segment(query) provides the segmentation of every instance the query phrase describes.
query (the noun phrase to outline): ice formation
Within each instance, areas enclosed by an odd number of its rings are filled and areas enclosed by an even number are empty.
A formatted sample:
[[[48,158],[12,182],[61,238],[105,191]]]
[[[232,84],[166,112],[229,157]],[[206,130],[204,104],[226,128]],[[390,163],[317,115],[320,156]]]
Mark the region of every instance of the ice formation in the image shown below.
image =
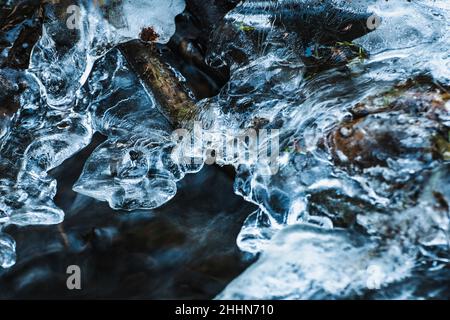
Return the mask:
[[[434,98],[421,100],[419,92],[398,91],[391,96],[387,91],[409,79],[425,74],[442,83],[448,83],[449,57],[447,53],[450,7],[444,2],[419,1],[411,5],[401,2],[370,1],[369,7],[383,17],[382,27],[357,41],[371,53],[371,59],[351,62],[346,69],[333,70],[305,80],[302,75],[304,67],[300,61],[291,61],[295,55],[286,52],[286,46],[278,46],[271,38],[262,56],[251,59],[249,64],[237,65],[227,89],[229,95],[223,94],[210,102],[209,110],[221,109],[216,126],[250,126],[252,119],[264,119],[281,130],[281,141],[280,169],[276,175],[267,176],[259,166],[238,166],[235,191],[261,207],[246,220],[237,242],[242,250],[253,253],[263,252],[258,263],[227,288],[218,298],[347,298],[362,294],[371,288],[374,281],[377,288],[399,283],[414,272],[425,272],[430,264],[439,269],[448,269],[449,228],[448,201],[448,179],[440,180],[438,186],[434,177],[448,175],[448,155],[437,159],[433,154],[433,139],[441,134],[444,139],[448,139],[449,111],[445,88],[440,91],[444,98],[436,96],[441,108],[433,109]],[[365,236],[366,248],[351,246],[345,254],[331,243],[339,243],[341,236],[351,237],[354,229]],[[410,292],[404,292],[403,298],[426,297],[427,293],[413,291],[417,283],[408,283]],[[298,224],[319,226],[321,231],[285,227]],[[368,268],[379,275],[374,280],[365,272]],[[378,112],[387,106],[394,108],[389,113]],[[349,230],[347,236],[332,229]],[[372,113],[376,109],[374,116],[364,117],[363,112]],[[428,90],[432,92],[440,90],[439,85]],[[251,112],[235,112],[243,107]],[[280,236],[272,241],[271,237],[279,232]],[[345,265],[349,261],[357,270]],[[343,148],[335,149],[340,140]],[[228,19],[236,21],[234,15],[230,14]],[[378,243],[372,247],[373,238]]]
[[[75,12],[65,11],[69,8],[63,5],[46,7],[42,35],[31,54],[29,70],[23,75],[26,89],[20,98],[20,108],[9,124],[9,129],[0,136],[1,155],[0,162],[0,225],[1,229],[10,224],[22,225],[55,224],[62,221],[64,214],[53,202],[56,191],[56,181],[46,173],[90,143],[94,129],[89,99],[83,88],[92,70],[95,61],[99,59],[118,43],[139,37],[135,30],[129,30],[128,25],[120,26],[119,30],[107,20],[107,16],[91,1],[79,1]],[[148,24],[159,23],[158,27],[164,29],[167,33],[161,33],[161,41],[166,41],[170,33],[174,28],[174,17],[184,9],[184,0],[167,2],[163,1],[147,1],[145,5],[141,2],[139,13],[144,15],[162,10],[167,18],[162,26],[160,21],[148,19]],[[2,235],[0,246],[0,266],[8,267],[15,263],[14,241],[6,235]],[[77,14],[75,23],[69,29],[70,16],[66,13]],[[129,20],[134,18],[126,15],[129,11],[125,10],[122,17]],[[131,6],[128,1],[124,6]],[[151,105],[145,106],[150,109]]]
[[[161,113],[156,101],[149,95],[136,76],[130,70],[120,50],[114,50],[102,59],[97,65],[88,81],[86,89],[90,94],[91,103],[89,107],[93,118],[93,129],[108,137],[108,140],[98,147],[87,161],[83,172],[79,180],[74,187],[75,191],[108,202],[112,208],[128,210],[139,209],[149,209],[158,207],[170,200],[176,193],[176,182],[184,177],[185,173],[199,171],[202,166],[188,166],[174,161],[176,142],[172,138],[171,124]]]
[[[278,134],[259,139],[260,146],[266,146],[278,139],[277,170],[258,160],[242,162],[231,154],[216,152],[215,161],[222,165],[233,165],[236,170],[235,192],[259,207],[245,222],[236,242],[244,252],[261,255],[257,263],[232,283],[218,298],[286,299],[345,298],[370,295],[377,297],[430,297],[447,285],[438,283],[433,292],[420,291],[417,274],[433,277],[435,272],[449,272],[449,205],[448,137],[450,124],[448,93],[450,59],[449,55],[450,7],[447,1],[329,1],[334,7],[324,7],[326,19],[321,20],[316,1],[287,1],[272,2],[246,1],[230,12],[213,35],[206,62],[212,65],[229,65],[232,78],[217,96],[198,102],[199,115],[194,120],[201,122],[208,131],[209,145],[196,148],[173,140],[171,124],[160,113],[158,103],[132,73],[119,49],[109,50],[117,43],[136,36],[138,28],[127,28],[126,19],[144,23],[136,9],[143,10],[149,1],[124,2],[125,19],[109,24],[98,10],[89,6],[81,6],[82,27],[69,42],[71,46],[58,45],[58,20],[45,24],[43,36],[34,49],[26,78],[30,85],[21,98],[21,108],[1,138],[0,220],[2,226],[58,223],[64,215],[52,202],[57,184],[46,173],[89,143],[95,130],[109,137],[91,156],[74,189],[79,192],[109,203],[112,208],[128,210],[157,207],[170,200],[176,193],[176,184],[186,173],[199,171],[211,150],[221,150],[221,144],[231,142],[245,130],[272,130]],[[0,265],[11,266],[14,260],[14,241],[0,233]],[[153,13],[153,26],[164,42],[174,29],[173,24],[161,24],[174,19]],[[362,35],[372,11],[382,17],[382,26],[353,43],[347,42]],[[152,1],[152,5],[174,14],[184,9],[184,1]],[[298,5],[309,9],[308,14],[293,17],[282,7]],[[188,165],[179,159],[199,157],[200,163]],[[185,129],[191,130],[194,123],[188,122]]]
[[[328,230],[315,226],[293,225],[285,228],[277,234],[256,263],[230,284],[227,288],[218,298],[223,299],[306,299],[349,298],[361,296],[371,289],[377,289],[393,281],[400,280],[408,274],[413,266],[413,261],[407,258],[399,259],[399,247],[380,255],[376,252],[379,244],[370,242],[359,234],[342,230]]]
[[[158,42],[166,43],[175,32],[175,21],[174,17],[183,11],[185,7],[185,0],[127,0],[122,2],[122,7],[120,8],[122,25],[117,28],[120,35],[125,38],[133,39],[137,39],[142,29],[150,26],[153,27],[158,36]]]

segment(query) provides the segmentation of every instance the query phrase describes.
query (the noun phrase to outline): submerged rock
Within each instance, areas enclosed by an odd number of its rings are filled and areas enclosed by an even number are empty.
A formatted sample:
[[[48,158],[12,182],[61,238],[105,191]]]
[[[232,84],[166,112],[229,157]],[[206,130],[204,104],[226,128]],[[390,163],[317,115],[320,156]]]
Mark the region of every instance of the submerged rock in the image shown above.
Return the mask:
[[[367,169],[373,167],[393,167],[395,162],[416,162],[418,167],[425,168],[434,160],[449,160],[449,125],[450,117],[448,105],[450,98],[449,94],[444,88],[429,81],[417,79],[418,80],[410,80],[374,97],[370,97],[350,109],[351,119],[337,126],[333,132],[329,134],[329,144],[335,160],[339,164],[358,170]]]
[[[140,77],[148,87],[159,103],[162,107],[162,111],[174,125],[174,128],[183,122],[192,119],[197,110],[192,93],[190,93],[187,87],[183,85],[182,78],[176,74],[175,70],[163,61],[162,57],[154,44],[147,44],[135,41],[123,45],[119,48],[129,63],[131,67]]]

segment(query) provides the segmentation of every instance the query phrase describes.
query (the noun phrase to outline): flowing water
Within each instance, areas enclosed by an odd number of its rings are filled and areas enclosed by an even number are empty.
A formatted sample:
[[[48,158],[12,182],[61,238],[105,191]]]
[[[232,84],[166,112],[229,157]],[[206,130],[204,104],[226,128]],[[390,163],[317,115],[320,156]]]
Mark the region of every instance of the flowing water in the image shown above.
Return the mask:
[[[206,61],[212,66],[227,65],[230,69],[230,80],[217,96],[197,102],[197,116],[182,125],[192,131],[196,120],[208,133],[208,146],[174,141],[172,124],[160,111],[162,107],[134,74],[120,50],[113,48],[119,43],[137,37],[139,28],[127,28],[127,21],[139,21],[145,7],[152,12],[152,22],[164,43],[174,30],[173,17],[184,9],[184,1],[149,1],[125,2],[122,19],[108,22],[97,8],[87,5],[80,7],[79,28],[72,33],[61,33],[61,21],[50,17],[44,25],[42,37],[32,50],[30,66],[22,76],[28,85],[20,99],[20,109],[1,132],[0,185],[0,221],[3,228],[9,225],[57,224],[63,220],[64,212],[53,203],[57,184],[47,173],[90,143],[95,131],[108,138],[92,152],[74,188],[76,192],[108,203],[112,209],[128,211],[157,208],[171,200],[177,193],[177,186],[187,173],[197,173],[211,157],[211,151],[234,143],[237,136],[264,129],[269,133],[259,138],[258,156],[243,161],[231,152],[214,152],[214,161],[220,165],[233,166],[236,172],[234,192],[258,207],[245,221],[237,238],[237,245],[244,252],[258,257],[258,261],[227,286],[217,298],[286,299],[348,298],[447,298],[449,294],[449,208],[450,198],[449,149],[450,103],[447,89],[450,84],[450,6],[447,1],[331,1],[339,16],[313,1],[280,1],[246,1],[231,11],[213,34]],[[351,44],[344,35],[357,24],[336,17],[356,16],[367,20],[373,13],[382,18],[382,24]],[[15,262],[15,241],[5,233],[0,233],[0,264],[10,268]],[[307,13],[293,17],[301,23],[292,24],[283,11],[300,3]],[[323,35],[335,27],[342,31],[332,42]],[[247,140],[240,139],[237,147],[249,148]],[[201,159],[193,163],[182,162],[186,158]],[[263,157],[269,148],[271,153],[270,161]],[[204,132],[192,134],[203,141]],[[162,19],[155,12],[171,13]]]

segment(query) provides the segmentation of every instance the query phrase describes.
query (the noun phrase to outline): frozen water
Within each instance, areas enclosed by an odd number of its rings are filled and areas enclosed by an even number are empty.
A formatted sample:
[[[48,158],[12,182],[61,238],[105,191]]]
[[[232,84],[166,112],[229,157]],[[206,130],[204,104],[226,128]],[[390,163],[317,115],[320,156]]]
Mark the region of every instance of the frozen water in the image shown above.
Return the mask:
[[[20,99],[20,109],[11,120],[2,117],[0,130],[0,230],[11,224],[22,225],[55,224],[62,222],[65,213],[52,202],[56,192],[56,181],[47,175],[49,171],[89,144],[95,129],[109,135],[114,129],[125,131],[125,126],[136,127],[131,119],[123,125],[113,124],[110,118],[99,124],[96,118],[92,119],[91,111],[100,115],[99,108],[92,107],[85,86],[95,62],[102,57],[116,45],[122,42],[140,37],[138,30],[129,30],[123,25],[121,31],[128,30],[125,35],[120,33],[112,23],[109,23],[102,11],[90,1],[78,1],[78,14],[73,28],[69,28],[67,7],[62,4],[45,6],[42,35],[32,51],[28,70],[21,76],[26,88]],[[174,17],[184,9],[184,1],[140,1],[134,9],[131,1],[124,2],[125,18],[131,21],[138,18],[134,13],[132,17],[126,15],[132,11],[139,13],[141,23],[150,11],[152,16],[166,19],[163,25],[158,25],[162,20],[148,20],[148,24],[160,31],[161,41],[165,41],[174,30]],[[155,180],[146,179],[144,185],[134,181],[141,190],[153,185],[159,192],[146,190],[146,194],[152,194],[157,199],[141,200],[142,207],[154,207],[167,200],[175,194],[175,182],[160,175],[156,169],[153,176]],[[135,108],[134,119],[144,116],[154,117],[155,110],[152,106],[152,97],[140,91],[130,103],[143,99]],[[14,259],[14,242],[2,233],[0,245],[1,258],[0,262],[3,267],[12,266]],[[115,202],[111,199],[111,205],[116,208],[128,206],[130,209],[139,206],[129,204],[131,198],[135,199],[142,196],[134,191],[121,189],[120,191],[115,190]],[[118,166],[119,174],[125,179],[137,179],[136,160],[124,159]],[[131,144],[136,138],[143,148],[152,144],[153,140],[164,139],[155,131],[154,138],[150,137],[145,141],[130,133],[115,138],[113,145],[120,144],[120,139],[124,139]],[[142,138],[143,131],[150,128],[143,125],[138,127]],[[114,110],[114,105],[105,106],[104,112]],[[163,121],[155,126],[165,128]],[[126,100],[122,105],[116,100],[116,105],[125,106]],[[170,134],[166,134],[166,140],[170,140]],[[104,194],[101,199],[108,200]],[[112,118],[117,116],[110,112]],[[119,78],[113,84],[118,84]],[[90,193],[84,188],[84,193]]]
[[[446,292],[446,282],[435,286],[431,292],[420,290],[422,283],[414,279],[408,280],[412,273],[423,268],[432,274],[432,271],[422,267],[430,264],[437,269],[443,269],[449,262],[447,252],[449,243],[449,228],[448,209],[439,210],[433,195],[439,190],[445,190],[445,199],[449,199],[448,188],[448,164],[436,169],[417,206],[408,209],[394,216],[384,213],[366,213],[358,216],[358,224],[367,229],[370,236],[340,228],[331,229],[321,227],[295,224],[280,231],[270,240],[265,241],[264,250],[258,261],[226,288],[217,298],[222,299],[330,299],[368,297],[377,292],[383,292],[384,297],[395,297],[404,299],[431,298],[434,290]],[[396,291],[399,284],[404,288],[399,296]],[[262,227],[257,231],[262,232]]]
[[[349,298],[359,296],[372,289],[378,289],[392,282],[400,280],[409,275],[410,271],[414,264],[413,260],[407,256],[399,256],[399,248],[394,247],[385,252],[378,252],[378,245],[368,241],[356,233],[342,230],[328,230],[317,227],[309,226],[293,225],[285,228],[274,237],[258,261],[228,286],[217,298],[230,300],[237,299],[310,299]]]
[[[15,241],[10,237],[6,234],[2,233],[0,233],[0,267],[4,268],[8,268],[15,264],[16,260],[15,247]]]
[[[432,137],[444,132],[445,140],[448,130],[448,111],[438,111],[439,125],[431,119],[426,108],[431,107],[431,100],[418,114],[412,106],[401,112],[395,111],[371,116],[359,123],[362,132],[370,132],[365,145],[370,146],[377,137],[389,132],[380,149],[367,149],[364,154],[373,153],[372,164],[361,158],[351,159],[326,141],[333,130],[351,116],[349,110],[370,97],[379,95],[406,79],[426,74],[443,84],[448,82],[448,20],[450,8],[445,2],[419,1],[410,6],[408,2],[370,1],[368,9],[382,17],[383,26],[357,41],[370,51],[370,59],[350,62],[346,69],[338,68],[305,79],[305,61],[292,51],[295,46],[280,30],[272,28],[264,35],[253,35],[251,28],[236,28],[232,31],[234,25],[240,26],[246,10],[239,7],[228,15],[228,21],[216,38],[217,44],[211,55],[229,62],[233,73],[230,82],[218,96],[206,102],[202,116],[204,121],[228,130],[253,127],[256,121],[269,123],[268,127],[280,129],[281,150],[278,173],[267,176],[265,167],[257,163],[249,165],[237,165],[236,192],[261,207],[244,222],[237,244],[243,250],[251,253],[264,252],[259,262],[226,289],[220,298],[268,299],[273,298],[347,298],[397,283],[414,272],[427,270],[426,264],[418,261],[429,258],[448,267],[448,254],[439,259],[433,252],[449,251],[448,196],[439,195],[442,189],[449,190],[445,181],[431,191],[435,175],[446,175],[447,169],[428,152],[433,148]],[[339,242],[333,228],[343,228],[350,233],[343,242],[349,242],[354,230],[363,230],[362,248],[349,248],[348,258],[342,259],[341,251],[329,243]],[[286,244],[270,240],[275,235],[284,234],[286,226],[296,224],[316,226],[307,232],[309,239],[303,238],[305,231],[300,228],[289,228],[289,234],[299,233],[299,241]],[[352,129],[340,128],[339,135],[357,137]],[[346,170],[346,166],[355,160],[365,168]],[[392,140],[402,151],[389,150]],[[406,298],[427,296],[413,291]],[[345,165],[336,167],[336,161]],[[246,24],[253,23],[247,17]]]
[[[228,153],[216,152],[215,161],[221,165],[233,165],[236,170],[235,192],[259,207],[245,222],[236,242],[242,250],[253,254],[262,253],[258,262],[228,287],[218,298],[285,299],[338,298],[393,296],[399,287],[402,298],[429,297],[430,291],[445,292],[445,283],[420,291],[421,279],[437,270],[448,272],[449,228],[448,136],[450,121],[445,85],[449,83],[449,6],[447,1],[330,1],[319,9],[306,0],[273,2],[247,1],[231,12],[214,34],[206,61],[212,65],[228,64],[232,77],[218,96],[198,102],[199,115],[194,119],[203,124],[209,135],[207,148],[175,143],[169,122],[157,111],[161,107],[132,73],[119,50],[111,49],[115,44],[137,36],[142,26],[153,26],[164,43],[174,29],[170,19],[152,10],[157,3],[171,17],[184,8],[183,2],[145,1],[124,1],[118,15],[108,16],[91,6],[81,6],[81,28],[66,39],[58,34],[61,21],[51,19],[46,23],[43,36],[34,49],[27,77],[29,87],[22,97],[21,108],[8,129],[1,130],[0,221],[2,225],[52,223],[60,222],[64,214],[51,202],[57,185],[46,173],[89,142],[95,130],[109,138],[90,157],[79,180],[74,187],[76,191],[107,202],[112,208],[128,210],[157,207],[170,200],[176,193],[176,184],[186,173],[199,171],[210,152],[232,141],[244,131],[266,129],[277,133],[259,139],[260,146],[270,145],[278,138],[274,152],[279,151],[276,171],[259,157],[243,162]],[[370,12],[376,12],[384,20],[380,27],[357,41],[368,53],[348,41],[361,35]],[[10,266],[14,261],[14,241],[0,234],[0,264]],[[293,17],[283,7],[301,4],[306,13]],[[180,162],[187,156],[203,160],[193,166]],[[184,126],[196,136],[193,122]],[[425,74],[428,80],[409,83],[407,79],[423,79]],[[145,11],[152,20],[141,21]],[[258,153],[261,157],[268,148],[261,148]],[[249,147],[241,139],[241,148]]]
[[[91,94],[91,104],[89,108],[93,116],[94,129],[108,137],[108,140],[98,147],[87,161],[83,172],[79,180],[74,187],[75,191],[108,202],[112,208],[129,210],[138,209],[148,209],[158,207],[170,200],[176,193],[176,182],[184,177],[187,172],[193,172],[201,169],[201,164],[197,167],[188,167],[175,163],[171,156],[176,145],[172,138],[171,126],[167,119],[163,116],[157,103],[146,91],[136,76],[130,71],[119,50],[114,50],[102,59],[96,66],[87,84],[87,89]]]
[[[73,100],[77,92],[87,79],[96,60],[101,57],[116,44],[139,38],[143,27],[153,27],[159,35],[159,41],[166,43],[175,30],[175,16],[182,12],[185,6],[184,0],[178,0],[162,1],[158,0],[146,1],[135,1],[128,0],[120,2],[120,6],[114,1],[107,2],[100,8],[90,1],[80,1],[72,12],[69,7],[58,5],[53,9],[48,9],[42,37],[33,50],[29,71],[37,76],[41,84],[41,88],[47,99],[47,103],[54,107],[64,107]],[[65,10],[75,16],[66,15]],[[118,24],[120,20],[123,24]]]
[[[175,31],[175,16],[181,13],[185,8],[185,0],[124,0],[121,9],[123,25],[116,28],[120,35],[125,38],[135,39],[139,37],[142,29],[148,27],[152,27],[159,36],[157,41],[163,43],[167,43]]]
[[[448,1],[419,0],[406,5],[399,1],[384,2],[380,1],[371,1],[369,9],[383,18],[383,23],[376,31],[363,38],[356,41],[375,55],[373,61],[382,60],[386,62],[402,59],[401,69],[411,72],[431,72],[436,79],[447,84],[450,78],[450,59],[447,48],[450,44],[450,40],[448,36],[450,29],[450,6]]]

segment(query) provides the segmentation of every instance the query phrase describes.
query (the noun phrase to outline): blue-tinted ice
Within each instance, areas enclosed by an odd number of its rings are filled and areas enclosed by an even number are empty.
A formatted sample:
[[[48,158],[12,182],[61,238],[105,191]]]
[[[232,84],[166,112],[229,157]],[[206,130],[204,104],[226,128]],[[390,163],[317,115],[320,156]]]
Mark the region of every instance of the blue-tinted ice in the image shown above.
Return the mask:
[[[239,6],[226,17],[222,31],[214,34],[208,60],[217,63],[238,52],[247,58],[231,65],[231,79],[218,96],[198,102],[200,112],[197,118],[215,138],[209,149],[220,149],[214,141],[231,140],[243,130],[259,127],[278,130],[280,152],[275,175],[265,162],[240,163],[228,154],[217,154],[216,163],[235,166],[236,171],[235,192],[260,207],[245,222],[236,242],[243,252],[261,255],[258,262],[227,287],[217,298],[280,299],[351,298],[365,296],[376,298],[420,298],[448,296],[446,282],[424,291],[421,281],[449,271],[449,208],[450,198],[448,153],[436,158],[433,150],[436,137],[449,132],[449,102],[441,99],[450,82],[449,30],[450,6],[446,0],[416,2],[371,0],[367,1],[336,1],[345,8],[372,11],[383,18],[379,29],[355,41],[369,52],[370,58],[357,57],[341,67],[309,74],[295,41],[296,35],[270,23],[266,15],[247,14],[255,2],[249,1]],[[176,184],[186,173],[200,170],[202,163],[192,166],[179,162],[185,155],[207,159],[206,149],[193,150],[186,145],[176,148],[171,125],[159,112],[158,103],[132,73],[118,50],[107,51],[115,44],[136,31],[109,32],[110,24],[90,19],[74,48],[62,55],[55,55],[51,37],[47,33],[35,47],[27,77],[32,85],[22,98],[22,106],[7,132],[1,139],[0,220],[2,224],[47,224],[60,222],[64,215],[53,203],[56,184],[46,173],[89,143],[95,130],[109,137],[91,156],[75,188],[77,192],[108,202],[112,208],[129,210],[158,207],[171,199],[176,193]],[[352,115],[350,111],[361,102],[383,103],[394,86],[425,75],[443,94],[433,97],[442,108],[434,110],[431,103],[423,105],[419,111],[414,108],[373,113],[354,126],[375,135],[391,132],[385,145],[393,142],[402,151],[393,158],[390,150],[379,150],[372,162],[360,157],[352,158],[332,143],[335,132],[346,139],[352,136],[355,128],[342,126]],[[11,266],[14,260],[14,241],[2,233],[0,237],[0,262],[3,267]],[[157,24],[157,28],[170,34],[174,27]],[[124,12],[137,12],[133,4],[127,2]],[[96,14],[85,8],[84,14],[92,18]],[[265,30],[255,39],[254,32]]]

